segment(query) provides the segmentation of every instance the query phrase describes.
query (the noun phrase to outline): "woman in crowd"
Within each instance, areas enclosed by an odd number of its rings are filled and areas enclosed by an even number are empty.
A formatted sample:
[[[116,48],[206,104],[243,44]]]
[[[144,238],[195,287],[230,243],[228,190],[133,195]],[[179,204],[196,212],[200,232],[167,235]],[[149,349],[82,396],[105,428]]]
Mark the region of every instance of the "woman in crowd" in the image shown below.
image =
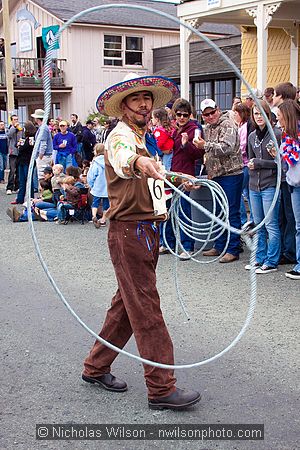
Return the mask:
[[[249,175],[250,199],[254,222],[257,225],[263,221],[269,210],[276,190],[277,172],[277,165],[273,158],[268,151],[268,145],[274,145],[274,144],[265,120],[257,106],[253,105],[251,112],[251,117],[255,126],[255,130],[250,133],[248,140],[249,162],[248,161]],[[277,271],[277,267],[280,257],[280,239],[279,216],[279,206],[280,202],[278,197],[275,205],[265,225],[258,230],[258,246],[256,254],[256,273],[261,274]],[[267,116],[270,123],[272,123],[271,112],[270,108],[266,102],[262,100],[260,104]],[[275,127],[274,132],[279,146],[281,142],[281,131]],[[246,265],[246,269],[250,270],[250,265]]]
[[[278,121],[283,130],[282,143],[280,147],[282,158],[287,164],[288,168],[286,175],[286,179],[291,191],[292,206],[295,218],[296,226],[296,264],[293,269],[285,274],[288,278],[300,280],[300,161],[300,104],[296,101],[290,100],[286,100],[279,106],[278,115]]]
[[[26,186],[30,161],[32,153],[34,146],[34,139],[36,132],[36,128],[31,121],[27,121],[24,126],[24,139],[20,139],[17,145],[18,145],[19,153],[17,159],[18,168],[19,184],[19,190],[15,201],[11,202],[11,204],[21,204],[25,201]],[[35,197],[34,196],[33,187],[33,182],[31,185],[31,198]]]
[[[244,166],[243,171],[243,184],[242,188],[241,209],[241,224],[244,225],[248,220],[245,204],[244,200],[247,200],[250,211],[250,220],[252,223],[252,216],[249,195],[249,187],[248,150],[248,132],[247,127],[250,116],[250,109],[246,104],[242,103],[238,103],[233,106],[234,116],[234,120],[238,127],[239,136],[240,140],[240,147]]]

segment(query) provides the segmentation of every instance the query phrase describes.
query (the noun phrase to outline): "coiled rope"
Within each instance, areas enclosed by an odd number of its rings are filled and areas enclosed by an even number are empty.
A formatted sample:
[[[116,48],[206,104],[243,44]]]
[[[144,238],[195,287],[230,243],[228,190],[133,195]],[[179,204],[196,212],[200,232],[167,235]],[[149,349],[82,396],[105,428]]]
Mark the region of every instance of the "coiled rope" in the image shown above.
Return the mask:
[[[184,369],[198,367],[214,361],[222,356],[237,344],[247,329],[254,314],[256,302],[256,278],[254,265],[257,243],[257,230],[263,226],[268,219],[275,205],[279,194],[281,175],[281,165],[277,140],[265,112],[260,105],[251,87],[231,60],[210,39],[190,25],[166,13],[154,9],[139,5],[116,4],[112,3],[93,7],[82,11],[75,15],[60,28],[47,52],[44,69],[44,107],[45,113],[39,134],[36,141],[29,167],[27,183],[27,206],[30,231],[38,258],[52,286],[68,310],[81,326],[97,340],[111,349],[117,352],[143,363],[156,367],[168,369]],[[167,180],[164,182],[174,190],[175,196],[171,209],[172,219],[175,228],[175,235],[177,239],[175,255],[178,255],[179,244],[179,228],[191,234],[198,228],[200,240],[205,228],[199,230],[199,226],[194,222],[187,224],[179,219],[179,204],[176,195],[185,198],[194,207],[206,215],[211,220],[206,225],[210,230],[204,244],[210,240],[213,233],[221,233],[222,229],[232,232],[242,235],[247,238],[247,244],[251,250],[250,261],[251,268],[250,275],[251,292],[248,309],[245,321],[240,331],[228,346],[218,353],[211,357],[195,363],[176,365],[164,364],[146,359],[128,352],[115,346],[102,338],[87,326],[69,304],[60,290],[51,274],[43,257],[37,240],[32,219],[30,193],[34,162],[39,144],[46,128],[51,109],[51,97],[50,72],[52,60],[52,52],[63,31],[74,22],[87,14],[101,10],[114,9],[112,8],[146,11],[164,17],[184,27],[198,36],[214,49],[233,70],[253,96],[257,107],[263,116],[277,151],[276,160],[278,166],[276,192],[268,212],[264,220],[251,231],[253,238],[247,237],[247,231],[234,228],[230,226],[228,218],[228,203],[224,191],[212,181],[200,180],[196,182],[210,188],[214,208],[212,213],[204,208]],[[222,211],[217,217],[214,213],[217,203]]]

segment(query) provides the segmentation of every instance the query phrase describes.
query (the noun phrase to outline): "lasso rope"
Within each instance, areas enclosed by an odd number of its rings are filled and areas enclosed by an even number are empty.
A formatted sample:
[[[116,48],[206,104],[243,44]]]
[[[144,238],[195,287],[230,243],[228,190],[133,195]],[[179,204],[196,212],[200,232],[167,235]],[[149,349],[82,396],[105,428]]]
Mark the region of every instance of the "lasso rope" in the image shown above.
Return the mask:
[[[60,28],[47,52],[44,69],[44,107],[45,113],[39,134],[37,138],[30,162],[27,183],[27,203],[29,226],[36,252],[43,268],[51,284],[61,300],[69,311],[82,326],[88,332],[98,341],[115,351],[143,363],[156,367],[168,369],[182,369],[198,367],[220,358],[238,343],[248,327],[254,314],[256,302],[256,290],[255,259],[257,243],[257,230],[264,225],[276,203],[279,192],[281,176],[281,166],[278,145],[274,132],[263,109],[251,87],[234,64],[210,39],[190,25],[166,13],[140,5],[114,4],[109,4],[92,7],[75,15]],[[163,364],[140,357],[115,346],[102,338],[87,326],[71,307],[60,290],[51,274],[43,257],[37,240],[32,219],[30,194],[31,190],[31,182],[35,157],[49,118],[51,107],[51,95],[50,74],[52,59],[52,52],[63,31],[74,22],[83,16],[93,12],[112,8],[133,9],[152,13],[166,18],[186,28],[197,35],[212,47],[233,70],[253,95],[257,107],[263,116],[273,140],[277,152],[276,159],[278,167],[276,191],[269,210],[264,220],[250,232],[255,234],[252,239],[248,236],[247,243],[251,251],[250,262],[251,267],[250,276],[251,293],[247,315],[244,323],[240,331],[230,344],[220,352],[211,357],[195,363],[178,365]],[[201,180],[196,182],[209,188],[212,194],[213,212],[207,210],[169,182],[165,181],[175,192],[174,201],[171,208],[173,226],[175,227],[175,235],[177,239],[176,248],[177,256],[180,245],[179,240],[179,228],[184,229],[185,233],[191,235],[196,229],[201,237],[205,229],[192,221],[189,225],[179,219],[179,205],[178,198],[183,197],[188,201],[198,210],[205,214],[211,220],[205,225],[209,227],[207,238],[203,242],[203,247],[211,238],[212,234],[221,233],[225,231],[236,233],[247,237],[246,231],[236,229],[230,226],[228,218],[228,204],[226,196],[221,187],[212,181]],[[217,203],[222,211],[218,216],[215,215]]]

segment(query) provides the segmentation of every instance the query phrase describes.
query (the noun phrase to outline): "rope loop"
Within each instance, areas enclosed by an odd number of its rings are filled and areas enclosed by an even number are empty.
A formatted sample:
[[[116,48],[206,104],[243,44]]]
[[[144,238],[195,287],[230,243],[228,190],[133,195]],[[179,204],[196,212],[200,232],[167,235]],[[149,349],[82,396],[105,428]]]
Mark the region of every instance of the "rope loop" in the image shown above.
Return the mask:
[[[216,360],[225,354],[237,344],[247,329],[254,314],[256,298],[255,256],[257,245],[257,231],[268,219],[276,202],[279,191],[281,175],[281,164],[278,146],[275,135],[266,115],[251,87],[234,64],[215,43],[205,35],[188,24],[164,12],[140,5],[116,4],[112,3],[97,6],[84,10],[75,15],[61,26],[52,43],[48,48],[44,68],[44,108],[45,112],[41,129],[35,144],[29,167],[27,182],[27,203],[29,227],[37,255],[44,270],[51,284],[62,302],[71,314],[85,330],[100,342],[115,351],[145,364],[166,369],[182,369],[198,367]],[[80,20],[83,16],[94,12],[120,8],[130,10],[136,10],[157,15],[163,17],[195,34],[208,44],[231,67],[233,72],[237,75],[246,88],[253,96],[256,105],[266,122],[277,152],[276,160],[278,168],[276,192],[269,211],[264,220],[251,231],[252,241],[250,262],[251,266],[250,275],[251,293],[248,310],[245,321],[238,334],[227,347],[213,356],[198,362],[188,364],[174,365],[164,364],[146,359],[128,352],[113,345],[102,338],[87,326],[69,304],[53,278],[42,255],[35,232],[30,205],[31,184],[34,162],[51,110],[51,88],[50,71],[53,58],[53,52],[63,31],[76,21]],[[176,265],[178,260],[178,250],[182,247],[180,243],[180,229],[190,236],[196,235],[197,241],[202,243],[202,247],[227,231],[229,236],[233,232],[243,236],[250,235],[249,231],[235,229],[231,227],[228,219],[229,215],[228,206],[221,188],[211,180],[199,180],[194,183],[209,188],[212,194],[213,206],[213,212],[207,210],[184,193],[183,187],[177,188],[166,180],[167,184],[174,190],[174,199],[170,212],[176,238],[176,252],[171,251],[176,257]],[[184,215],[179,199],[184,198],[194,207],[207,216],[207,222],[198,225]],[[217,204],[220,211],[216,216]],[[175,282],[178,286],[178,280],[175,276]],[[192,261],[197,261],[193,254]],[[181,213],[184,218],[179,220]]]

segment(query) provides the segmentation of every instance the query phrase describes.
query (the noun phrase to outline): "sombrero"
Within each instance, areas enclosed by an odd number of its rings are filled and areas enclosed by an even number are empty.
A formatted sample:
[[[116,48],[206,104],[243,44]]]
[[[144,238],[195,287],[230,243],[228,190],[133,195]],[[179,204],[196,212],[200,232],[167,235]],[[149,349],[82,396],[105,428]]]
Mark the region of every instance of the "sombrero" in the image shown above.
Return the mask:
[[[153,95],[153,108],[159,108],[176,99],[179,95],[179,90],[177,85],[169,78],[157,76],[148,76],[138,77],[138,75],[134,73],[128,73],[123,81],[112,86],[107,89],[100,94],[95,105],[100,113],[108,116],[117,117],[121,117],[123,114],[121,107],[122,100],[129,95],[139,91],[150,91]]]

